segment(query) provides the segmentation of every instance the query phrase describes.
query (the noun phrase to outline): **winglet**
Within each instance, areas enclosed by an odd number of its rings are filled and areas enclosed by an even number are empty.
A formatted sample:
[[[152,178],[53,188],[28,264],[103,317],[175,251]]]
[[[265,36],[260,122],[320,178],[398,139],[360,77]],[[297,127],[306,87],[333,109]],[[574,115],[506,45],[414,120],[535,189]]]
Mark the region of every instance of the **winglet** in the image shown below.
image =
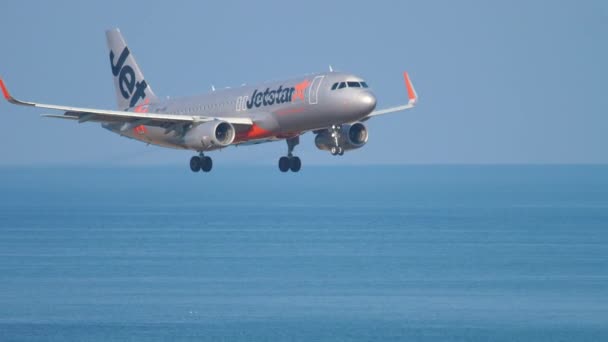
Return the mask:
[[[404,72],[403,74],[406,87],[408,94],[409,101],[408,104],[411,105],[415,105],[418,99],[418,96],[414,87],[411,81],[407,72]]]
[[[1,77],[0,79],[0,87],[2,91],[3,95],[6,100],[11,101],[12,99],[12,97],[8,91],[8,90],[5,85]]]
[[[9,92],[2,78],[0,78],[0,88],[2,92],[5,99],[12,104],[30,106],[36,106],[36,104],[35,103],[18,100],[13,97]]]

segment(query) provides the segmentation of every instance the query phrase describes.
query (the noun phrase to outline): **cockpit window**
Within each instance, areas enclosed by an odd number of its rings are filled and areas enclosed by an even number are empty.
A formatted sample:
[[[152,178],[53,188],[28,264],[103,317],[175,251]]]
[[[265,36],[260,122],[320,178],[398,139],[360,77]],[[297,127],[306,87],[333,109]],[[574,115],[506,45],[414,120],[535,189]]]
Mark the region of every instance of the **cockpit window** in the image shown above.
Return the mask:
[[[342,89],[347,87],[352,88],[368,88],[367,82],[349,81],[347,82],[337,82],[332,85],[331,90]]]

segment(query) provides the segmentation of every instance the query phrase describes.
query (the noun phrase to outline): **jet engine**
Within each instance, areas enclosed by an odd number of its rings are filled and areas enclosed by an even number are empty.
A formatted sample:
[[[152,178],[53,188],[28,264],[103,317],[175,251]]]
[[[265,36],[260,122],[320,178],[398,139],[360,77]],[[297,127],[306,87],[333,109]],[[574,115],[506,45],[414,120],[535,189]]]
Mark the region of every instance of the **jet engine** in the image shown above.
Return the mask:
[[[221,148],[229,145],[235,140],[235,129],[233,125],[228,122],[218,120],[214,120],[200,124],[188,130],[184,137],[184,144],[189,148],[197,150],[211,150]]]
[[[360,122],[352,124],[342,125],[339,131],[338,145],[345,151],[359,148],[364,146],[368,139],[368,132],[366,126]],[[332,130],[322,130],[315,138],[315,143],[318,149],[322,150],[331,151],[332,147],[336,147],[334,138],[332,136]]]

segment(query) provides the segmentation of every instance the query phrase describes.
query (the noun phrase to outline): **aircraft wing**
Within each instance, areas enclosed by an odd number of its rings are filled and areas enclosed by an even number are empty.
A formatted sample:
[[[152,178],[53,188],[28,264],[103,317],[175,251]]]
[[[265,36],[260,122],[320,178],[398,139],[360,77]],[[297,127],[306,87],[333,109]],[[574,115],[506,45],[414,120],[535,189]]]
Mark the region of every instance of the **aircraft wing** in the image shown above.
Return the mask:
[[[89,121],[100,122],[135,122],[146,125],[166,127],[182,124],[202,123],[207,121],[220,120],[225,121],[235,125],[243,125],[250,126],[254,124],[250,118],[220,118],[204,116],[190,115],[179,115],[159,113],[150,113],[121,111],[98,109],[82,108],[66,106],[45,104],[18,100],[10,95],[6,86],[2,79],[0,79],[0,87],[6,100],[13,104],[41,108],[64,111],[64,115],[41,115],[46,117],[72,120],[76,120],[80,123]]]
[[[418,100],[418,96],[414,87],[411,81],[407,72],[404,72],[403,76],[408,94],[408,98],[409,100],[407,104],[388,108],[384,109],[376,110],[369,114],[365,119],[380,115],[398,112],[410,109],[415,107]]]

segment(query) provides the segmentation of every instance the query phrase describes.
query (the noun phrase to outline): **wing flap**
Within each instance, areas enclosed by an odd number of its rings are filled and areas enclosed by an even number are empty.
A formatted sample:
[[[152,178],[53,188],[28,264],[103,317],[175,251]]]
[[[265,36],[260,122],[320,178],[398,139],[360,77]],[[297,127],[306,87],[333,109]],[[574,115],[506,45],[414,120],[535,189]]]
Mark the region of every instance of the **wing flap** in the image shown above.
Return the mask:
[[[79,118],[78,116],[62,115],[46,114],[42,114],[41,117],[53,118],[71,120],[79,120]]]

